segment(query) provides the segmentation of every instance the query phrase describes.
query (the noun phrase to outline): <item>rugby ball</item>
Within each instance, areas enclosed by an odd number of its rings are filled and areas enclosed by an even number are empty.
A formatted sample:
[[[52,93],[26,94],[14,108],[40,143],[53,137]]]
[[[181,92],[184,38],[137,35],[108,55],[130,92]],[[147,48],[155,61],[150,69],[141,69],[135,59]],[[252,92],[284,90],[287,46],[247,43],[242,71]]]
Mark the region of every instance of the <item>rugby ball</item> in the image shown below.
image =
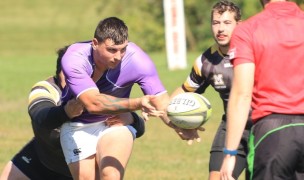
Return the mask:
[[[191,92],[185,92],[187,93],[182,93],[177,95],[172,98],[167,108],[167,114],[172,123],[177,126],[184,129],[194,129],[199,127],[206,123],[210,117],[212,113],[212,108],[210,102],[203,96],[199,94]]]

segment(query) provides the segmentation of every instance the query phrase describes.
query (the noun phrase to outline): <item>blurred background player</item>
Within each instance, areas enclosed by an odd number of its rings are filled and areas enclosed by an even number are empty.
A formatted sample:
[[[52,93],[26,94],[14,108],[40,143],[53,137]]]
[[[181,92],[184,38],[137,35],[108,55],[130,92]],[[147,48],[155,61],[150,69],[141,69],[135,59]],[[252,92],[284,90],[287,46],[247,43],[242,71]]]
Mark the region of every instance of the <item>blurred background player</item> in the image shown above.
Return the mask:
[[[232,33],[234,29],[241,20],[241,13],[239,7],[231,1],[223,0],[214,5],[211,12],[211,25],[214,38],[216,43],[200,55],[195,61],[191,72],[182,86],[178,88],[172,93],[171,97],[184,92],[195,92],[200,94],[205,92],[206,88],[210,85],[218,92],[223,102],[224,108],[224,113],[222,117],[222,120],[219,126],[211,148],[209,164],[209,180],[220,180],[220,170],[223,159],[223,148],[225,147],[226,125],[226,119],[227,105],[232,81],[233,75],[233,69],[227,54]],[[247,143],[251,122],[249,119],[248,123],[242,136],[242,140],[238,148],[238,153],[236,157],[236,167],[233,173],[233,177],[237,179],[242,172],[247,166],[246,158],[247,152]]]

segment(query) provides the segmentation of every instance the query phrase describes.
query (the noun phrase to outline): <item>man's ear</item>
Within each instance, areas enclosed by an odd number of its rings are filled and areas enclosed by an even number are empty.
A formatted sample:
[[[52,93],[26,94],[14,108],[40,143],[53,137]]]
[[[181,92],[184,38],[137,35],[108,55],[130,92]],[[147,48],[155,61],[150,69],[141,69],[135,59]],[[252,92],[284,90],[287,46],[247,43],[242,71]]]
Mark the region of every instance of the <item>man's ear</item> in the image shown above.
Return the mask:
[[[92,43],[92,47],[95,51],[97,47],[99,42],[98,41],[96,38],[93,38]]]

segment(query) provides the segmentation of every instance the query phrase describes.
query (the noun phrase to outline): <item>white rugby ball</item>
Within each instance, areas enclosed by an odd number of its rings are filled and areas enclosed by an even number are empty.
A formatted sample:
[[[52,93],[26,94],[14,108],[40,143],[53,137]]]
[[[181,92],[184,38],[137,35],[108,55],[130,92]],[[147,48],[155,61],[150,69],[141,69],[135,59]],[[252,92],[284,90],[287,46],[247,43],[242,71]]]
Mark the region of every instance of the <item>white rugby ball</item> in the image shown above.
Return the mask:
[[[206,123],[210,117],[212,113],[212,108],[210,102],[203,96],[199,94],[191,92],[185,92],[187,93],[182,93],[177,95],[173,97],[169,104],[167,108],[167,113],[169,118],[173,124],[181,128],[186,129],[194,129],[199,127]]]

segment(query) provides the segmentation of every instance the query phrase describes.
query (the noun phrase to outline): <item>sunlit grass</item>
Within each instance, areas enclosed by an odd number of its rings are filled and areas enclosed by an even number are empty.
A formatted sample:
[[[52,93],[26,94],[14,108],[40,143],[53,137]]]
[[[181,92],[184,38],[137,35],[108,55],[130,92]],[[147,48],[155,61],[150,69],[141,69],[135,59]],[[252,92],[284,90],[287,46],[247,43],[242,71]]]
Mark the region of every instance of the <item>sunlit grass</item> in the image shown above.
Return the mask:
[[[27,0],[17,0],[13,1],[3,0],[0,4],[1,8],[0,15],[0,34],[0,73],[0,117],[1,121],[0,132],[0,171],[12,157],[33,135],[27,111],[27,102],[28,94],[33,84],[54,74],[56,57],[55,53],[57,49],[69,43],[91,39],[94,28],[100,18],[96,9],[98,1],[63,1],[57,0],[49,1]],[[176,135],[174,131],[167,127],[158,119],[151,119],[147,124],[146,134],[141,139],[136,139],[132,156],[128,165],[125,179],[130,180],[203,180],[208,178],[208,164],[210,147],[222,114],[222,105],[217,93],[209,88],[205,95],[212,103],[213,111],[212,117],[205,125],[206,131],[200,133],[202,142],[189,146]],[[167,89],[169,93],[182,84],[189,72],[193,61],[200,53],[188,53],[188,66],[186,70],[168,71],[167,67],[166,54],[162,52],[150,54],[156,65],[159,75]],[[136,96],[142,94],[136,86],[131,96]]]
[[[206,131],[201,133],[202,142],[189,146],[176,135],[174,131],[164,125],[162,121],[158,119],[152,119],[147,122],[147,133],[141,138],[136,140],[133,153],[129,163],[125,179],[203,179],[207,178],[210,145],[220,119],[222,106],[217,94],[212,91],[207,91],[206,96],[211,102],[214,108],[213,115],[209,122],[206,123]],[[30,89],[35,82],[46,78],[54,73],[55,67],[55,55],[43,57],[35,55],[26,57],[21,60],[17,57],[11,57],[5,61],[1,60],[0,72],[4,74],[0,77],[2,84],[0,91],[1,105],[0,116],[1,120],[0,135],[2,148],[0,148],[0,170],[5,164],[32,136],[32,132],[30,124],[30,120],[27,113],[27,99]],[[178,87],[185,79],[190,67],[186,70],[170,71],[167,70],[165,53],[151,54],[151,56],[155,62],[159,75],[169,92],[172,92],[174,88]],[[133,96],[142,94],[137,86],[135,88],[132,95]]]

